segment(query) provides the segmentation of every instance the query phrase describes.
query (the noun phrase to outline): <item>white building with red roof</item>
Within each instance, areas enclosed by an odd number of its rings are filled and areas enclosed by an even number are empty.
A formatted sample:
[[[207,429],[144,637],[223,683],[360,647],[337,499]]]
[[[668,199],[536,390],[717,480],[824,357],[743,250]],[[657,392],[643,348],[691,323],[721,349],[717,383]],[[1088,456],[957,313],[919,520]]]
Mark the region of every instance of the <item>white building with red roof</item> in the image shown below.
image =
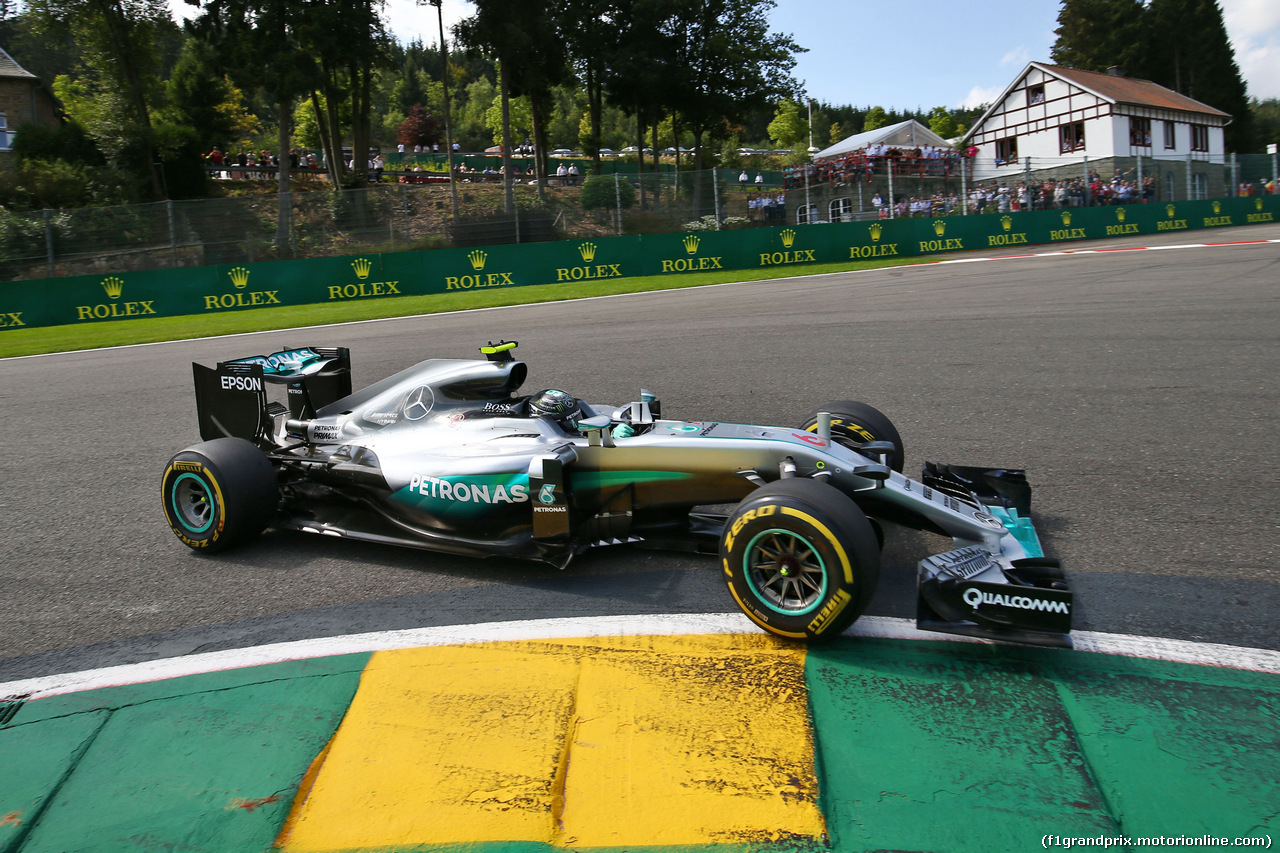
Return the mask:
[[[992,104],[965,137],[962,144],[973,156],[973,180],[1014,179],[1020,174],[1087,162],[1104,166],[1103,161],[1120,164],[1144,158],[1220,165],[1225,162],[1224,127],[1231,122],[1231,115],[1147,80],[1031,62]]]

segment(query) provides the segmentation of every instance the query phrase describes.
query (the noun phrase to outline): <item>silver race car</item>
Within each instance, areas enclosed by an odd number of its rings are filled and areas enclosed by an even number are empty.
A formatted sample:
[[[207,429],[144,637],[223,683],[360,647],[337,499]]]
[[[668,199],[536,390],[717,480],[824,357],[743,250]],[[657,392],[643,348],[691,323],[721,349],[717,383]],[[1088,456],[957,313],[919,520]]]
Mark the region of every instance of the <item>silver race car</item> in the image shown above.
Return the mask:
[[[544,561],[562,567],[587,548],[627,542],[718,554],[729,591],[747,616],[761,628],[782,637],[816,640],[840,634],[864,611],[877,585],[884,522],[951,536],[954,548],[919,561],[917,624],[923,629],[1044,645],[1068,645],[1073,601],[1057,562],[1045,557],[1029,517],[1030,491],[1023,471],[926,464],[920,480],[903,476],[904,444],[890,420],[869,405],[845,400],[822,405],[793,428],[663,418],[658,398],[643,389],[637,401],[620,406],[589,403],[557,388],[518,396],[528,367],[513,357],[514,341],[482,346],[482,360],[430,359],[352,393],[349,352],[342,348],[306,347],[193,368],[201,442],[176,454],[164,469],[162,488],[164,513],[177,538],[193,549],[210,553],[239,544],[271,527],[475,556],[506,556]]]

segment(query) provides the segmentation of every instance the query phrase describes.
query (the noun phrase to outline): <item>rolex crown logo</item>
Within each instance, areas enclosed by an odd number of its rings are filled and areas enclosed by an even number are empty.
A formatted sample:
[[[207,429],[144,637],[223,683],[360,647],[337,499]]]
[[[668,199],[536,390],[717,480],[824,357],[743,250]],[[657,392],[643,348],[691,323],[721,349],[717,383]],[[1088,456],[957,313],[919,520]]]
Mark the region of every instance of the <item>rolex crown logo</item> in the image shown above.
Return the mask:
[[[933,229],[938,237],[944,236],[946,228],[946,222],[940,219],[934,221],[932,225]]]
[[[107,295],[112,299],[117,299],[121,296],[124,283],[122,279],[112,276],[103,280],[101,283]]]
[[[244,288],[247,284],[250,273],[250,271],[243,267],[235,267],[229,271],[229,275],[234,286],[240,289]]]
[[[1000,220],[1004,231],[1011,231],[1012,218],[1008,215],[1004,215]]]
[[[1124,221],[1126,216],[1126,210],[1122,207],[1118,207],[1116,210],[1117,219],[1122,222]]]
[[[1167,204],[1166,207],[1166,211],[1167,217],[1171,219],[1175,216],[1176,208],[1174,204]]]
[[[473,269],[477,271],[483,270],[487,259],[487,253],[479,248],[471,252],[467,256]]]
[[[878,241],[880,238],[882,233],[883,227],[880,223],[874,223],[869,226],[870,237],[874,241]]]
[[[780,233],[781,240],[785,248],[790,249],[794,243],[796,232],[792,229],[787,228]]]
[[[358,279],[362,280],[367,278],[371,270],[372,264],[367,258],[360,258],[350,263]]]
[[[1262,211],[1264,204],[1263,200],[1260,196],[1255,199],[1255,207],[1257,211]]]
[[[1070,226],[1072,216],[1069,211],[1064,211],[1061,215],[1061,219],[1064,226]]]
[[[1220,213],[1221,209],[1221,205],[1220,202],[1216,200],[1212,202],[1212,208],[1215,215]]]
[[[594,243],[588,242],[579,245],[578,250],[584,262],[589,262],[593,261],[597,250],[597,246]]]
[[[685,249],[688,254],[696,254],[700,243],[700,239],[698,236],[690,234],[685,236],[682,241]]]

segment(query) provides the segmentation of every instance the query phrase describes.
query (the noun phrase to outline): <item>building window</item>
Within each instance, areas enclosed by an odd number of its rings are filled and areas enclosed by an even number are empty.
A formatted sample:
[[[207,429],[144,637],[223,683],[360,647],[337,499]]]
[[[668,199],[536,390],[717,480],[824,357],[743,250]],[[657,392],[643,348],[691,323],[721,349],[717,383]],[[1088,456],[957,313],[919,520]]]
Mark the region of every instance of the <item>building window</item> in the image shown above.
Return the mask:
[[[1152,143],[1151,128],[1151,120],[1148,118],[1130,117],[1130,145],[1134,147],[1150,147]]]
[[[834,222],[845,221],[846,216],[851,221],[853,217],[853,206],[850,198],[841,198],[830,201],[829,208],[829,221]]]
[[[11,148],[11,135],[8,131],[7,122],[7,114],[4,112],[0,112],[0,150],[6,150]]]
[[[1175,149],[1177,145],[1176,140],[1176,124],[1172,121],[1164,121],[1164,149]]]
[[[997,165],[1001,165],[1018,162],[1017,137],[1010,137],[1002,140],[997,140],[995,144],[995,156]]]
[[[1075,122],[1060,126],[1061,153],[1070,153],[1085,149],[1085,127],[1084,122]]]
[[[806,205],[802,205],[797,208],[797,224],[806,224],[816,222],[816,214],[817,210],[816,206]]]
[[[1209,149],[1209,130],[1207,126],[1194,124],[1190,126],[1191,134],[1191,149],[1194,151],[1207,152]]]
[[[1044,103],[1046,101],[1044,84],[1029,87],[1027,90],[1027,102],[1028,106]]]

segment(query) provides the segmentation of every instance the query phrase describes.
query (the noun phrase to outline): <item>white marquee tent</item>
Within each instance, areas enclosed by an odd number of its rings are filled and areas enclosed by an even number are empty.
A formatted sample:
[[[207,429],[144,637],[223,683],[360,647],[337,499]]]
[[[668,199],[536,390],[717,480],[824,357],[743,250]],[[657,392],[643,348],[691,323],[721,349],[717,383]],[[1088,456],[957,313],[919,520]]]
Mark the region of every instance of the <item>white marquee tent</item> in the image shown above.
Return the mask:
[[[848,153],[864,149],[868,146],[878,143],[890,147],[914,148],[928,146],[936,148],[950,148],[950,143],[917,121],[913,119],[851,136],[815,154],[814,159],[821,159],[841,156]]]

